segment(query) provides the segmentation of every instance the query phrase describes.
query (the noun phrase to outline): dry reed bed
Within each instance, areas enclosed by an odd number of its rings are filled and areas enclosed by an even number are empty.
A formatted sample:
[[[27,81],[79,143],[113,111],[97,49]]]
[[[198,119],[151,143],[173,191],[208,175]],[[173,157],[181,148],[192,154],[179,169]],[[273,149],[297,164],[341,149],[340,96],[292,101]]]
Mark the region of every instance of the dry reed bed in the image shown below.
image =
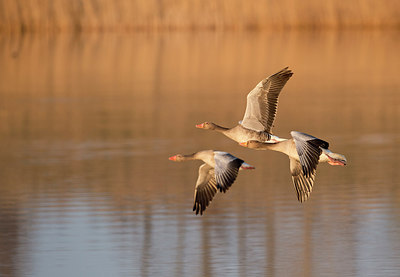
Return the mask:
[[[327,0],[323,1],[315,0],[304,1],[288,0],[256,0],[252,1],[236,0],[194,0],[190,1],[180,0],[121,0],[115,1],[105,0],[0,0],[0,31],[4,32],[25,31],[66,31],[123,30],[146,29],[144,30],[165,29],[254,29],[304,27],[346,27],[350,26],[365,27],[400,27],[400,1],[394,0],[362,0],[345,1]]]

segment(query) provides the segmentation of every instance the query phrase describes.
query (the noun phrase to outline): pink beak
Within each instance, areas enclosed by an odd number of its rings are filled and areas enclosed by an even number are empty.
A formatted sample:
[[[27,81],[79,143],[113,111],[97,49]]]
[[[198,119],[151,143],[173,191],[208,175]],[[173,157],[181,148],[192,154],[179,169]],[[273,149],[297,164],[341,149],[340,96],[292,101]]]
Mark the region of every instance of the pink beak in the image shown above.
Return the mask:
[[[169,160],[176,161],[176,155],[174,156],[169,157]]]
[[[198,124],[197,123],[196,128],[204,128],[204,124],[202,123],[203,124]]]
[[[337,160],[332,158],[328,156],[329,160],[328,163],[331,165],[336,165],[345,166],[346,164],[346,162],[344,161]]]
[[[339,161],[329,161],[327,162],[331,165],[337,165],[344,166],[347,164],[345,162]]]

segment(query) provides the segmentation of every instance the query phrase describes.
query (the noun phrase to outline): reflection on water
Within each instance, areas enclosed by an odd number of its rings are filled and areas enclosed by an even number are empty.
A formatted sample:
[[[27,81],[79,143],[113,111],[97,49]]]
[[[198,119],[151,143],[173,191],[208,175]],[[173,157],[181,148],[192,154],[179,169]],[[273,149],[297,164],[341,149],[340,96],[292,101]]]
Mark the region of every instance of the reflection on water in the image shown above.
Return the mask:
[[[179,33],[127,34],[0,37],[0,133],[1,139],[0,176],[0,276],[251,276],[398,276],[400,272],[400,193],[399,182],[400,104],[398,70],[400,63],[398,33],[389,32],[265,33]],[[303,131],[330,141],[332,150],[346,155],[350,164],[343,168],[320,165],[311,199],[303,204],[298,203],[291,181],[286,156],[276,153],[244,149],[219,134],[196,129],[195,124],[208,120],[231,127],[243,116],[246,94],[261,79],[287,65],[296,73],[282,92],[274,133],[287,138],[290,130]],[[203,149],[218,149],[230,152],[257,166],[255,171],[242,173],[228,194],[217,196],[202,218],[191,213],[194,186],[199,162],[173,163],[166,158],[175,153],[189,153]]]

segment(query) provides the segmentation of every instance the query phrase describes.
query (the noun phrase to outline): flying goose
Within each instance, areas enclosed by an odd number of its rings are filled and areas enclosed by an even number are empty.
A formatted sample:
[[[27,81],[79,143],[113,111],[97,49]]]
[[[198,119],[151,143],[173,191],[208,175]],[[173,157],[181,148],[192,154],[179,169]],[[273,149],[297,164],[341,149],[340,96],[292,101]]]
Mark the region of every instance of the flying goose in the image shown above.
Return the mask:
[[[256,168],[246,163],[242,160],[226,152],[210,150],[204,150],[188,155],[183,155],[179,154],[169,157],[169,160],[175,161],[177,162],[191,160],[201,160],[205,163],[199,167],[199,173],[195,188],[194,197],[194,203],[193,210],[198,214],[202,215],[203,213],[210,203],[218,190],[225,193],[231,186],[234,182],[238,174],[238,171],[242,169],[254,169]]]
[[[238,125],[232,128],[223,127],[211,122],[206,122],[196,125],[197,128],[213,130],[220,132],[231,139],[239,143],[250,140],[264,141],[277,141],[277,137],[273,136],[271,132],[277,109],[278,97],[283,87],[293,74],[287,67],[270,76],[258,83],[256,87],[247,95],[247,104],[245,113],[242,121],[240,121]]]
[[[310,135],[292,130],[291,134],[292,138],[290,139],[282,139],[280,138],[278,142],[261,142],[254,140],[239,143],[240,145],[257,150],[271,150],[281,152],[289,156],[290,164],[290,168],[292,179],[297,195],[298,200],[302,202],[306,201],[310,195],[313,187],[316,172],[316,168],[319,162],[326,162],[332,165],[346,165],[347,161],[344,155],[328,151],[329,143]]]

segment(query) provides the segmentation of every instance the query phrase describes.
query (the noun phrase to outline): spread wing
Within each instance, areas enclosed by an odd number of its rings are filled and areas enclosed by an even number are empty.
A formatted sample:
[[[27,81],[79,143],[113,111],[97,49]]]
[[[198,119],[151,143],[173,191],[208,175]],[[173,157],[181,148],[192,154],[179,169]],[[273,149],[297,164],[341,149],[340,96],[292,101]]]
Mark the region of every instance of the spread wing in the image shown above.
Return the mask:
[[[217,192],[217,183],[215,177],[214,169],[210,165],[204,164],[199,167],[199,175],[196,183],[194,195],[194,203],[193,210],[198,214],[202,215],[205,210],[210,203]]]
[[[298,200],[298,201],[303,202],[307,200],[310,195],[311,194],[314,182],[315,176],[316,171],[315,170],[311,173],[309,177],[306,177],[303,172],[301,164],[296,160],[292,158],[290,158],[290,170],[292,175],[292,179],[296,192]]]
[[[286,83],[294,73],[287,67],[276,73],[261,81],[247,96],[247,104],[245,114],[243,120],[241,121],[241,125],[246,128],[258,131],[265,131],[270,133],[276,114],[279,94]]]
[[[302,172],[306,178],[311,177],[314,173],[318,164],[320,155],[321,155],[322,151],[321,147],[327,149],[329,148],[329,143],[327,142],[307,134],[295,131],[292,131],[291,134],[294,140],[296,147],[297,152],[299,157],[302,170]]]
[[[214,151],[215,169],[215,176],[217,183],[217,187],[220,191],[225,193],[235,181],[237,177],[240,166],[244,163],[244,161],[226,152]]]

